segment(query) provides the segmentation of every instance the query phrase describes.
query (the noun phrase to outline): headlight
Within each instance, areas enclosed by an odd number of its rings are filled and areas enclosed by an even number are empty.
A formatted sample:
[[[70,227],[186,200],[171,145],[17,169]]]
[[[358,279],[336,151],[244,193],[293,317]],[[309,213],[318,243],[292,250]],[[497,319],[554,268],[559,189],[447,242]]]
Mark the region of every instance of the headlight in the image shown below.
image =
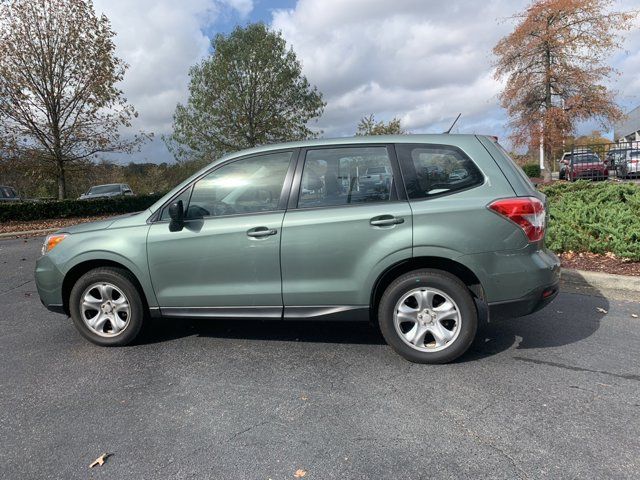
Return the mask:
[[[62,234],[54,234],[48,235],[45,239],[42,249],[42,255],[46,254],[53,249],[69,235],[64,233]]]

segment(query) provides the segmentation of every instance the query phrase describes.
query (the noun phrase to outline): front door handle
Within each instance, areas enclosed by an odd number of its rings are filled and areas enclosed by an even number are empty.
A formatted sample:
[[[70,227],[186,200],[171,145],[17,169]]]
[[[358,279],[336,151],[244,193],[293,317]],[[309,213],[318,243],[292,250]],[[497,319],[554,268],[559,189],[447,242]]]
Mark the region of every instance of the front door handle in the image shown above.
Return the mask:
[[[392,215],[383,215],[371,218],[370,225],[375,226],[381,227],[388,226],[392,226],[403,223],[405,221],[403,217],[396,217]]]
[[[270,229],[267,227],[262,226],[260,227],[256,227],[251,229],[246,232],[247,236],[254,238],[261,238],[277,234],[277,229]]]

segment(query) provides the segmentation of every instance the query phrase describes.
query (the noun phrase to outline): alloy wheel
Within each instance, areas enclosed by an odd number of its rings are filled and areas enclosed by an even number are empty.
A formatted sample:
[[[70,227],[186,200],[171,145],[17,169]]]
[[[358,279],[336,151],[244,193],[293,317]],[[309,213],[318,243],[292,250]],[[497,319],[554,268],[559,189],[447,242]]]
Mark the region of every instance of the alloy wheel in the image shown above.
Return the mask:
[[[114,337],[120,335],[130,323],[131,313],[131,308],[130,303],[126,296],[121,289],[110,283],[102,282],[91,285],[85,290],[80,298],[80,310],[82,319],[85,325],[95,334],[105,337]]]
[[[419,351],[426,352],[434,352],[443,350],[453,344],[460,332],[462,319],[459,308],[450,296],[440,290],[428,287],[412,289],[400,298],[394,309],[394,325],[397,333],[404,343]]]

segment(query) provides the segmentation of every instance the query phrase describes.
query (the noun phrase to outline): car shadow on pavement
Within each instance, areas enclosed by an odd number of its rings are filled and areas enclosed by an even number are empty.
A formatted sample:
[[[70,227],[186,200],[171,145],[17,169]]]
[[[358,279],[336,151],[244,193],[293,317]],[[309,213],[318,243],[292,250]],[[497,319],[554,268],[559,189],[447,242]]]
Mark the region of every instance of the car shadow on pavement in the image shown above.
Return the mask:
[[[196,335],[202,337],[210,337],[236,339],[310,342],[344,344],[385,344],[384,340],[377,329],[367,322],[309,321],[244,320],[168,319],[150,321],[151,325],[143,334],[138,344],[145,344],[162,342],[188,336]]]
[[[495,355],[516,346],[517,350],[528,349],[553,348],[573,343],[589,337],[598,330],[601,320],[609,309],[609,301],[603,297],[564,293],[543,310],[524,317],[489,320],[485,308],[480,307],[480,323],[477,336],[470,349],[456,362],[464,362]],[[344,344],[362,344],[379,345],[385,342],[378,329],[366,322],[294,321],[252,320],[161,319],[152,321],[137,343],[142,344],[160,343],[190,336],[252,340],[306,342]]]
[[[608,299],[599,295],[586,295],[563,292],[557,299],[541,311],[522,317],[514,318],[488,319],[486,313],[482,314],[477,336],[468,352],[457,361],[463,362],[494,355],[511,348],[515,345],[517,350],[552,348],[571,344],[590,337],[599,329],[601,320],[609,310],[610,305]]]

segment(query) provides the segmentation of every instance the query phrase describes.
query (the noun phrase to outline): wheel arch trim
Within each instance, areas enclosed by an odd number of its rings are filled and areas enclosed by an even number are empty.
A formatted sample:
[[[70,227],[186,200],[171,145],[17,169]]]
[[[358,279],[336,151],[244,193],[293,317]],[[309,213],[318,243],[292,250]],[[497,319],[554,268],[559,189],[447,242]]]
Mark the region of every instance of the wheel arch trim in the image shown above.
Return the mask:
[[[93,252],[86,253],[76,257],[65,265],[64,276],[61,290],[64,310],[68,315],[69,311],[69,298],[71,290],[76,281],[84,274],[93,269],[103,267],[112,267],[124,269],[129,272],[135,281],[134,283],[139,290],[146,309],[154,309],[157,305],[156,297],[147,275],[124,257],[111,252]]]
[[[370,304],[371,306],[370,311],[372,320],[376,318],[379,301],[387,287],[399,276],[414,270],[428,268],[442,270],[456,276],[467,286],[474,297],[484,300],[484,290],[478,275],[470,267],[459,261],[461,256],[454,257],[438,255],[426,255],[409,258],[399,261],[390,266],[381,273],[376,280],[371,291]]]

